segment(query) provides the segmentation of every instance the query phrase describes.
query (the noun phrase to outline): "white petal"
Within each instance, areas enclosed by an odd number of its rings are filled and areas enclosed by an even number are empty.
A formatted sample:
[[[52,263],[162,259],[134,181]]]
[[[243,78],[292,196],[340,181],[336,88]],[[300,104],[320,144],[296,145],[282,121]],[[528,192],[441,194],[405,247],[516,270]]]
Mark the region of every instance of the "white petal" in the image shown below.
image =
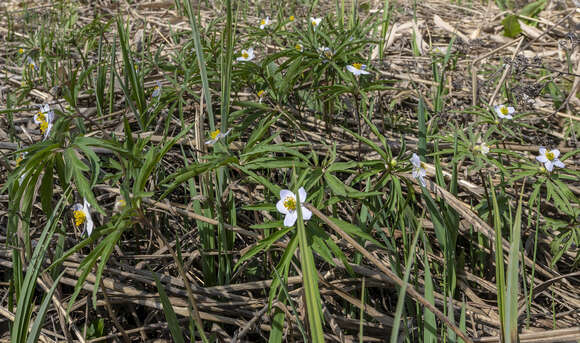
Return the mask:
[[[545,155],[547,150],[546,149],[546,148],[542,146],[539,148],[539,152],[541,155]]]
[[[552,151],[550,152],[554,154],[554,158],[556,158],[557,159],[560,155],[560,151],[557,149],[552,149],[554,150],[550,150]]]
[[[412,172],[413,179],[414,178],[418,178],[420,176],[419,169],[415,168],[414,168]]]
[[[279,212],[283,214],[288,214],[288,211],[284,205],[284,199],[282,199],[277,202],[276,207],[278,211]]]
[[[421,164],[421,162],[419,156],[415,153],[413,153],[411,160],[410,160],[414,167],[419,168]]]
[[[212,145],[216,143],[219,138],[219,137],[214,138],[216,139],[212,139],[205,142],[206,145]]]
[[[305,202],[307,197],[307,194],[304,188],[302,187],[300,187],[298,191],[299,197],[301,203]]]
[[[309,220],[311,217],[312,216],[312,212],[308,209],[305,207],[301,206],[302,216],[304,220]]]
[[[555,159],[553,163],[554,165],[555,166],[559,168],[564,168],[565,166],[565,164],[559,160],[557,159]]]
[[[419,170],[419,176],[422,177],[426,176],[427,174],[425,169],[421,168]]]
[[[536,158],[539,162],[543,163],[548,162],[548,160],[545,155],[538,155],[540,156],[536,156]]]
[[[86,231],[88,236],[90,236],[93,230],[94,226],[94,224],[90,215],[90,213],[88,213],[86,219],[85,229]]]
[[[280,199],[283,200],[289,197],[295,198],[295,194],[289,190],[285,190],[285,189],[280,191]]]
[[[356,75],[360,74],[359,73],[359,70],[351,65],[347,65],[347,70]]]
[[[551,172],[553,169],[553,163],[549,160],[544,163],[546,169]]]
[[[297,219],[297,212],[295,211],[293,211],[286,214],[284,221],[284,226],[289,227],[293,226]]]
[[[507,114],[509,115],[505,116],[505,119],[513,119],[513,116],[511,114]]]
[[[78,211],[83,209],[83,205],[79,203],[76,204],[72,206],[72,211]]]
[[[514,107],[509,107],[507,108],[508,110],[508,114],[511,114],[515,112],[515,111]]]
[[[426,187],[426,182],[423,176],[420,176],[419,178],[420,182],[423,187]]]

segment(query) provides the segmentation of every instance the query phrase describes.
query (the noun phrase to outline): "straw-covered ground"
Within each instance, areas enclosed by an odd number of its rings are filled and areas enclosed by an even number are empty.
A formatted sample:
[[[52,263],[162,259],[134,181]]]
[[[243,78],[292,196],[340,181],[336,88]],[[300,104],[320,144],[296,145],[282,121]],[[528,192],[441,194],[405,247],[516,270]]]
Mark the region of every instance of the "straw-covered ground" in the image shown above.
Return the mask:
[[[399,0],[153,1],[119,0],[51,1],[4,0],[0,4],[0,334],[5,342],[186,342],[576,342],[580,340],[580,150],[580,68],[578,3],[570,0],[420,1]]]

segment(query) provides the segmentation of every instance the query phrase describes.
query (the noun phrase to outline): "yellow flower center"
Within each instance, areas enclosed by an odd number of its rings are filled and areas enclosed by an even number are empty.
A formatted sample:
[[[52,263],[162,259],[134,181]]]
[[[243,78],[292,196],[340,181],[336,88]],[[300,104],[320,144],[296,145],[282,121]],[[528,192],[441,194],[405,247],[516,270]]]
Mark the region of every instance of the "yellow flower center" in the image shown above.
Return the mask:
[[[509,112],[508,108],[504,106],[503,105],[500,109],[500,111],[503,115],[507,115]]]
[[[37,120],[43,122],[41,121],[46,121],[46,118],[43,112],[39,111],[37,114],[36,118]]]
[[[21,48],[18,50],[19,54],[23,54],[24,51],[23,48]]]
[[[295,48],[297,49],[295,50],[302,51],[303,48],[301,44],[296,44]]]
[[[550,151],[551,152],[546,152],[545,156],[546,156],[547,159],[551,161],[554,160],[555,156],[555,154],[554,153]]]
[[[358,70],[361,70],[362,66],[362,64],[360,63],[353,63],[352,66]]]
[[[213,139],[214,139],[220,134],[220,130],[218,129],[210,133],[210,137]]]
[[[260,23],[261,25],[265,25],[266,23],[266,22],[263,18]]]
[[[311,20],[313,21],[311,22],[313,26],[317,26],[317,22],[315,20]]]
[[[257,92],[258,97],[262,97],[262,95],[266,92],[263,90],[261,90]]]
[[[35,64],[34,63],[30,63],[29,65],[30,69],[34,69],[35,68]]]
[[[85,221],[86,219],[86,214],[81,210],[77,210],[73,212],[73,214],[75,221],[75,225],[78,226],[82,225]]]
[[[333,54],[331,50],[329,49],[328,49],[324,51],[324,55],[328,58],[330,58],[328,59],[332,58]]]
[[[289,18],[290,21],[294,21],[295,20],[295,16],[291,15]]]
[[[22,155],[19,155],[16,159],[16,167],[19,167],[20,164],[23,160],[24,159]]]
[[[246,59],[249,57],[249,54],[245,51],[242,52],[242,56],[245,60]]]
[[[120,199],[119,201],[118,199],[116,206],[120,209],[124,208],[126,205],[126,203],[124,199]]]
[[[43,134],[45,133],[48,128],[48,123],[46,121],[42,121],[40,124],[40,129]]]
[[[283,203],[284,207],[288,210],[291,211],[295,211],[296,209],[296,199],[293,197],[286,197],[286,198]]]

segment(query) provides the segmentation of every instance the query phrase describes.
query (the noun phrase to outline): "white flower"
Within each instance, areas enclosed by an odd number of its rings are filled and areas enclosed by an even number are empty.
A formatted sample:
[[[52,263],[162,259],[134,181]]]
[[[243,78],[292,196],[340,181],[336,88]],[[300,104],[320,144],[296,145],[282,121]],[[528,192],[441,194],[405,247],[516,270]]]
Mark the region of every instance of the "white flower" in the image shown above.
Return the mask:
[[[284,226],[289,227],[293,226],[296,221],[298,216],[297,209],[297,202],[296,195],[289,190],[280,190],[280,200],[277,202],[276,207],[279,212],[285,215]],[[302,205],[307,198],[307,194],[304,188],[300,187],[298,192],[301,205],[301,209],[302,215],[303,220],[308,220],[312,217],[312,212]]]
[[[508,107],[502,104],[503,105],[496,105],[495,108],[496,113],[500,119],[513,119],[513,117],[512,115],[515,111],[516,110],[512,107]]]
[[[220,139],[225,137],[230,133],[231,129],[231,128],[225,133],[221,133],[219,129],[216,130],[212,132],[210,132],[210,136],[212,138],[204,143],[207,145],[212,145],[218,141]]]
[[[564,163],[559,160],[560,150],[556,149],[549,151],[544,147],[540,147],[539,150],[540,155],[535,157],[539,162],[543,163],[546,169],[551,172],[554,166],[561,168],[565,167]]]
[[[79,227],[84,224],[84,228],[83,232],[86,232],[89,237],[92,232],[94,225],[90,213],[90,205],[86,199],[83,199],[84,201],[82,206],[80,203],[75,204],[72,208],[75,222],[75,226]]]
[[[151,96],[154,97],[159,97],[161,94],[162,85],[161,84],[159,81],[156,81],[156,86],[155,86]]]
[[[480,152],[484,155],[486,155],[489,153],[490,149],[488,145],[484,142],[475,146],[473,149],[476,152]]]
[[[246,49],[248,50],[243,49],[241,53],[241,56],[237,58],[237,61],[249,61],[253,59],[254,57],[254,53],[253,48]]]
[[[126,202],[121,196],[117,196],[117,198],[116,198],[113,211],[118,213],[123,211],[122,210],[126,207]]]
[[[300,52],[303,52],[304,48],[302,44],[298,43],[295,45],[295,49]]]
[[[322,20],[322,18],[316,18],[310,17],[310,22],[313,27],[313,30],[317,30],[316,29],[320,24]]]
[[[54,112],[50,108],[48,104],[43,105],[45,106],[40,106],[39,110],[34,116],[34,122],[40,126],[40,130],[43,134],[45,140],[49,135],[52,127],[52,123],[54,119]]]
[[[270,24],[270,20],[268,16],[266,19],[262,19],[260,22],[260,26],[259,26],[262,30],[267,26]]]
[[[38,67],[34,61],[29,55],[27,58],[27,65],[30,69],[34,70],[38,70]]]
[[[410,160],[413,166],[412,176],[420,181],[421,185],[425,187],[426,183],[424,177],[426,176],[426,172],[424,163],[420,160],[419,156],[415,153],[413,153],[411,160]]]
[[[366,65],[359,63],[354,63],[351,65],[347,65],[346,69],[355,75],[367,74],[371,74],[367,71],[366,70]]]
[[[442,55],[446,54],[447,49],[446,48],[436,47],[432,49],[432,52],[438,54],[444,54]]]

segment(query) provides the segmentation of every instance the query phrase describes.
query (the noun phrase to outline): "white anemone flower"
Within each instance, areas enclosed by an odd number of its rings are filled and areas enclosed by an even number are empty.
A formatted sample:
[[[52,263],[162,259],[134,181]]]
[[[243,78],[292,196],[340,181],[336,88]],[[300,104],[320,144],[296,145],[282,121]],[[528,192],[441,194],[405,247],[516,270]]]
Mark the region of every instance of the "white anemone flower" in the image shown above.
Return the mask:
[[[216,131],[210,132],[210,138],[212,138],[204,143],[207,145],[211,145],[215,144],[218,140],[225,137],[231,132],[231,128],[225,133],[221,133],[219,129],[214,130]]]
[[[84,200],[82,205],[79,203],[75,204],[72,208],[75,222],[75,226],[79,227],[84,224],[83,232],[86,232],[89,237],[94,229],[94,224],[91,217],[90,210],[90,205],[86,199],[82,199]]]
[[[154,97],[159,97],[161,94],[162,86],[160,82],[158,81],[156,81],[156,84],[153,91],[151,96]]]
[[[237,58],[237,61],[249,61],[253,59],[254,57],[254,53],[253,48],[250,48],[246,50],[244,48],[241,52],[241,56]]]
[[[38,71],[38,67],[33,59],[29,56],[27,58],[27,65],[31,70],[35,70]]]
[[[512,114],[515,113],[515,109],[513,107],[509,107],[502,104],[500,105],[496,105],[495,107],[495,111],[499,118],[504,119],[513,119],[513,118]]]
[[[447,51],[447,49],[445,48],[440,47],[436,47],[432,49],[432,52],[436,54],[440,54],[445,55]]]
[[[262,19],[260,22],[260,26],[259,26],[262,30],[267,26],[270,24],[270,20],[269,17],[266,17],[266,19]]]
[[[347,65],[346,69],[355,75],[367,74],[371,74],[366,70],[367,65],[359,63],[354,63],[351,65]]]
[[[284,226],[289,227],[293,226],[296,221],[298,216],[297,207],[297,202],[296,195],[292,191],[288,190],[280,190],[280,200],[277,202],[276,207],[279,212],[285,215]],[[299,198],[301,204],[301,208],[302,216],[303,220],[308,220],[312,217],[312,212],[302,205],[307,198],[307,194],[304,188],[300,187],[298,192]]]
[[[558,159],[560,152],[557,148],[549,151],[544,147],[540,147],[539,150],[540,155],[535,157],[539,162],[544,163],[545,169],[551,172],[555,166],[559,168],[564,168],[565,164]]]
[[[320,24],[322,20],[322,18],[316,18],[310,17],[310,21],[313,28],[313,30],[317,30],[316,29]]]
[[[298,43],[295,45],[295,49],[300,52],[303,52],[304,48],[302,44]]]
[[[262,101],[265,95],[265,90],[260,90],[257,92],[258,100],[259,98],[259,103],[262,103]]]
[[[484,155],[486,155],[489,153],[490,149],[488,145],[484,142],[482,142],[474,147],[473,150],[476,152],[480,152]]]
[[[120,213],[126,206],[126,202],[121,196],[117,196],[116,200],[115,200],[113,212]]]
[[[420,160],[419,156],[415,153],[413,153],[411,160],[410,160],[413,166],[412,176],[414,177],[414,178],[419,180],[422,186],[426,187],[426,182],[424,178],[426,175],[425,164]]]
[[[39,110],[34,116],[34,122],[40,126],[40,130],[43,135],[45,140],[48,137],[52,128],[52,123],[54,119],[54,112],[50,108],[49,104],[44,104],[46,105],[40,106]]]

